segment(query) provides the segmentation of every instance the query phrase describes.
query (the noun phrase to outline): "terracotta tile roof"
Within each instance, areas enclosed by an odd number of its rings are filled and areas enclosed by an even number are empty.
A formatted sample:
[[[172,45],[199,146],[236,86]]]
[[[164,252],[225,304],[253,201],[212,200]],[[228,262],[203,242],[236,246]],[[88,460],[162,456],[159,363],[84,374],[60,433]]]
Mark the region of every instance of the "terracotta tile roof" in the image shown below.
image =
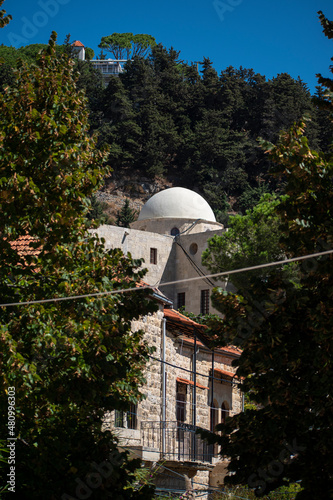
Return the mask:
[[[201,324],[197,323],[184,315],[175,310],[171,309],[164,309],[164,315],[167,320],[168,329],[172,330],[177,331],[184,334],[182,338],[187,342],[194,344],[193,334],[196,333],[198,337],[197,341],[197,345],[209,347],[210,339],[209,335],[205,334],[206,326]],[[215,348],[215,352],[229,354],[233,355],[240,356],[241,350],[234,346],[225,346],[227,347]]]
[[[35,248],[34,248],[29,244],[38,242],[38,239],[30,236],[28,235],[23,235],[25,236],[20,236],[17,240],[10,242],[9,242],[13,250],[14,250],[21,256],[35,255],[39,255],[41,247]]]
[[[220,373],[221,374],[225,377],[227,377],[231,378],[235,377],[235,373],[231,372],[221,369],[214,368],[214,372]]]
[[[221,369],[214,368],[214,372],[221,373],[223,377],[237,378],[238,379],[244,380],[246,378],[242,377],[238,377],[235,373],[231,372]]]
[[[72,46],[77,47],[85,47],[81,42],[76,40],[76,42],[75,40],[72,44]]]
[[[178,377],[176,379],[177,382],[182,383],[187,385],[191,385],[194,386],[194,381],[193,381],[186,379]],[[209,390],[209,387],[203,385],[197,382],[196,385],[196,386],[200,388]]]
[[[236,347],[226,346],[227,347],[216,348],[213,350],[217,353],[224,353],[231,354],[239,356],[240,355],[242,351]],[[184,334],[181,338],[185,341],[189,343],[194,344],[194,339]],[[199,347],[204,345],[204,344],[197,340],[197,344]]]
[[[173,309],[164,309],[164,315],[167,320],[168,328],[172,330],[176,330],[186,334],[193,335],[194,331],[195,332],[202,335],[207,327],[204,325],[199,324],[175,310]]]

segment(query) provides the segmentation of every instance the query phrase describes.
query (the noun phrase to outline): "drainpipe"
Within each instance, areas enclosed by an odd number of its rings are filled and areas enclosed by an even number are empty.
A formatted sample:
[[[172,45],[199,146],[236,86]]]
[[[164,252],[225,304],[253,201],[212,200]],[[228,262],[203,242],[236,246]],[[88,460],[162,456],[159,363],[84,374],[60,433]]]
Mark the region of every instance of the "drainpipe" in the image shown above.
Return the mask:
[[[162,457],[166,456],[165,455],[165,436],[166,414],[166,372],[165,368],[166,354],[166,320],[164,317],[162,320]]]
[[[213,415],[214,409],[213,410],[214,402],[214,357],[215,353],[213,349],[212,352],[212,369],[211,367],[212,372],[211,389],[211,400],[210,404],[211,408],[211,423],[210,428],[211,426],[211,431],[215,431],[214,430],[212,427],[212,423],[214,419],[214,413]]]
[[[192,419],[192,423],[195,427],[196,425],[196,365],[197,345],[197,338],[195,334],[194,336],[194,345],[193,364],[193,380],[194,384],[193,391],[193,406]]]
[[[193,379],[194,384],[193,393],[193,406],[192,423],[195,429],[196,425],[196,366],[197,346],[197,338],[195,333],[194,338],[194,344],[193,365],[193,370],[194,374]],[[193,457],[195,461],[196,459],[196,437],[194,433],[193,434]]]

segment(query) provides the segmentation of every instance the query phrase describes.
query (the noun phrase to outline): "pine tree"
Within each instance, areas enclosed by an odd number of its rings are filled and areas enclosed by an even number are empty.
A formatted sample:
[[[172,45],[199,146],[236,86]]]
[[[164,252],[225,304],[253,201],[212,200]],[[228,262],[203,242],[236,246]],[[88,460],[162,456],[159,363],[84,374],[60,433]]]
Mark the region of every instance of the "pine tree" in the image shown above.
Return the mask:
[[[120,211],[117,212],[117,214],[116,225],[119,226],[129,228],[131,223],[135,220],[136,220],[137,214],[135,210],[131,209],[129,204],[129,200],[127,197]]]

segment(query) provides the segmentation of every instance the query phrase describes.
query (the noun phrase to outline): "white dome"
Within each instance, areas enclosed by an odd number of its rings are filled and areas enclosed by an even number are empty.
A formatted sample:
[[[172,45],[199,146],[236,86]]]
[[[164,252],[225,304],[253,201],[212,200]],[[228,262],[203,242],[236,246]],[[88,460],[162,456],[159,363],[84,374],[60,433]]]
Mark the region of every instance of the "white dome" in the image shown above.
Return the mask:
[[[177,187],[164,190],[156,194],[149,199],[143,207],[138,218],[138,220],[161,218],[174,218],[195,219],[193,220],[201,219],[214,222],[216,221],[214,214],[211,208],[204,198],[195,192],[185,188]]]

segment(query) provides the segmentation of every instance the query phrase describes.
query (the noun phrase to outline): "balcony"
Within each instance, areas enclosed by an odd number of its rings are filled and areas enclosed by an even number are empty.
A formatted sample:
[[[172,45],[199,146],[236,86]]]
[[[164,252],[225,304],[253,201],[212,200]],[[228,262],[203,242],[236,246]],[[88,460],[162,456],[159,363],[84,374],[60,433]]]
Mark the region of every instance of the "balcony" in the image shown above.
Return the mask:
[[[212,463],[214,456],[214,445],[208,445],[207,442],[201,439],[200,435],[196,434],[196,431],[202,428],[181,422],[173,421],[145,421],[141,423],[141,429],[142,445],[144,448],[158,450],[159,454],[159,458],[169,461],[186,462],[203,462]]]

